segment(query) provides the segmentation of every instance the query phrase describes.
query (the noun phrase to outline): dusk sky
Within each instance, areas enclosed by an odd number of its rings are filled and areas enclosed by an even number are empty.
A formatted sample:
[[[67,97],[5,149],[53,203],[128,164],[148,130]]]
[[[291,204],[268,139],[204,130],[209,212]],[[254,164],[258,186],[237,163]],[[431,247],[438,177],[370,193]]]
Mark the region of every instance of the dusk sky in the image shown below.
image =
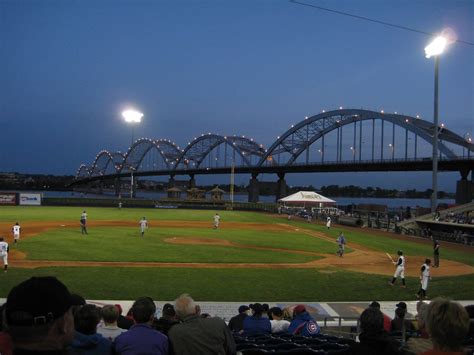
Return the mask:
[[[433,116],[434,61],[424,58],[424,47],[431,41],[429,36],[335,14],[283,0],[146,0],[0,0],[0,172],[74,174],[81,163],[90,164],[101,149],[126,151],[130,143],[131,131],[119,114],[129,104],[145,112],[143,123],[135,129],[135,137],[168,138],[183,148],[192,138],[205,132],[245,135],[268,147],[293,124],[322,111],[339,108],[362,108],[415,115],[431,121]],[[303,0],[308,3],[433,33],[449,27],[464,41],[474,43],[474,0],[331,1]],[[474,133],[474,45],[454,43],[440,59],[440,121],[457,134]],[[322,174],[288,175],[288,184],[311,184],[318,186],[332,184],[425,189],[431,187],[431,173],[393,174]],[[441,173],[439,184],[440,189],[453,192],[460,175]],[[262,180],[275,180],[277,176],[263,175]],[[246,183],[248,175],[238,179]]]

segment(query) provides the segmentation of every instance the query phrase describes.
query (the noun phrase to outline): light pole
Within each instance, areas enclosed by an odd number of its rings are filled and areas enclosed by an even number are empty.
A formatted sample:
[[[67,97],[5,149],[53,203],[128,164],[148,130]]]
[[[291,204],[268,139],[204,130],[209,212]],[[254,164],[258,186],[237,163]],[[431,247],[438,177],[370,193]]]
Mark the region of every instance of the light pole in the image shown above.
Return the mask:
[[[143,116],[143,113],[133,109],[128,109],[122,112],[122,116],[127,123],[131,124],[132,128],[132,137],[130,149],[132,148],[134,141],[134,125],[140,123]],[[134,183],[133,174],[133,168],[134,167],[130,166],[131,173],[130,188],[130,198],[133,198],[133,187]]]
[[[436,211],[437,203],[437,198],[438,190],[437,183],[438,161],[438,89],[439,65],[439,57],[443,52],[447,44],[447,39],[441,36],[437,36],[428,46],[425,47],[425,54],[426,58],[435,57],[435,67],[434,90],[434,122],[433,145],[432,160],[433,164],[432,179],[432,186],[431,211],[434,212]]]
[[[389,149],[390,147],[391,153],[391,158],[393,162],[394,158],[394,146],[391,142],[390,144],[388,144]]]

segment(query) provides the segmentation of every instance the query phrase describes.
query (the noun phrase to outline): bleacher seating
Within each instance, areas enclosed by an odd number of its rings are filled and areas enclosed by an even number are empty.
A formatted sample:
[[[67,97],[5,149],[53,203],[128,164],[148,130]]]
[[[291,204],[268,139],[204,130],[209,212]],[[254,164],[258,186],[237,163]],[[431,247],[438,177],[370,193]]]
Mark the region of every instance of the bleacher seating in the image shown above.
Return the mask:
[[[234,338],[237,345],[237,351],[245,355],[268,354],[276,355],[281,354],[318,354],[322,355],[339,354],[348,354],[350,346],[355,340],[323,334],[312,337],[305,337],[296,335],[284,334],[278,334],[250,337],[245,337],[238,334],[234,334]]]

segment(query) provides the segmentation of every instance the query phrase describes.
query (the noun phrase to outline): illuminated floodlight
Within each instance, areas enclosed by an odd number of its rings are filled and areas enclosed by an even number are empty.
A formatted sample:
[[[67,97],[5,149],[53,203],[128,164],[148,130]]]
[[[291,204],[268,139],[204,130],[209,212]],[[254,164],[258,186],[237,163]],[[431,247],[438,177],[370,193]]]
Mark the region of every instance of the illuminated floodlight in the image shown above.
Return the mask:
[[[143,116],[143,113],[133,109],[129,109],[122,112],[122,116],[126,122],[131,123],[140,123]]]
[[[442,36],[438,36],[427,46],[425,48],[425,58],[429,58],[433,56],[437,56],[443,53],[446,47],[448,42],[446,38]]]

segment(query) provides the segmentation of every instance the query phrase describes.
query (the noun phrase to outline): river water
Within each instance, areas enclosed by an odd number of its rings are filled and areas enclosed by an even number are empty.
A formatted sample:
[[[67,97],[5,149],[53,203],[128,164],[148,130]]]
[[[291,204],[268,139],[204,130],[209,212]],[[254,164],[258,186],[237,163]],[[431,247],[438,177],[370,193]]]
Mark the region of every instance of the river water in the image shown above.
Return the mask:
[[[430,200],[428,199],[391,198],[373,198],[365,197],[361,198],[341,197],[329,197],[334,200],[338,206],[342,206],[364,204],[373,204],[386,205],[388,208],[393,209],[403,207],[409,207],[414,208],[419,207],[430,208]],[[116,198],[112,193],[106,194],[83,194],[78,192],[58,191],[43,191],[43,196],[47,197],[90,198]],[[158,199],[167,197],[166,192],[159,192],[137,191],[137,198],[152,199]],[[234,201],[239,202],[247,202],[248,197],[246,193],[244,194],[234,194]],[[275,196],[260,196],[260,202],[265,202],[270,203],[275,202]],[[454,199],[439,199],[437,204],[446,204],[451,205],[455,204]],[[226,193],[223,198],[230,201],[230,196]],[[128,197],[125,193],[123,197]]]

